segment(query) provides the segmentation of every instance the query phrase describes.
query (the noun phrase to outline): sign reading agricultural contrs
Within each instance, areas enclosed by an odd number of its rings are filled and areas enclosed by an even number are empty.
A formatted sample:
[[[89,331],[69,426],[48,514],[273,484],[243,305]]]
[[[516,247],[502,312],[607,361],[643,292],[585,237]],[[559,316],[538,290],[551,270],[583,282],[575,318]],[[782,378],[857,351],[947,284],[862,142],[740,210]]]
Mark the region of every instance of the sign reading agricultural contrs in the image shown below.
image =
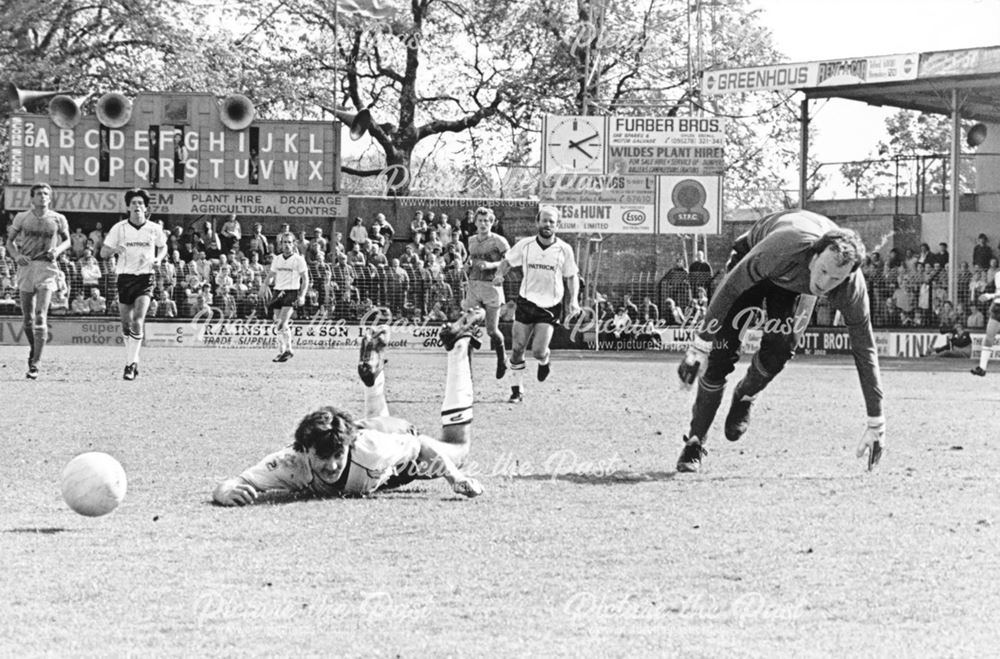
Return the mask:
[[[84,117],[72,128],[59,128],[48,115],[13,115],[9,121],[10,183],[28,185],[42,180],[56,187],[145,187],[169,190],[238,190],[296,192],[339,192],[340,174],[340,122],[254,121],[238,131],[224,125],[217,98],[202,94],[143,94],[136,98],[128,123],[119,128],[107,128],[93,116]]]
[[[282,192],[158,190],[151,189],[150,211],[154,215],[223,215],[232,213],[243,216],[271,216],[313,218],[346,217],[348,213],[348,198],[345,194],[310,192]],[[125,214],[123,189],[60,188],[55,187],[52,207],[61,212]],[[12,210],[24,210],[30,207],[30,186],[8,186],[4,191],[5,208]]]

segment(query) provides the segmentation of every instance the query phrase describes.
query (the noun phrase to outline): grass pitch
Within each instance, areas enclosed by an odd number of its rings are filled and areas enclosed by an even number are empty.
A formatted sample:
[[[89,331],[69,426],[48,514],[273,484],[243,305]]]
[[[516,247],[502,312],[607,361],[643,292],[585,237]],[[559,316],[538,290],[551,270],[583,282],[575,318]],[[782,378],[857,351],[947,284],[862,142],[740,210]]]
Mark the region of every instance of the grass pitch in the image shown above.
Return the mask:
[[[509,406],[507,382],[496,382],[489,352],[475,356],[476,409],[470,471],[481,477],[487,492],[475,501],[456,498],[443,481],[425,482],[366,500],[313,500],[224,510],[209,503],[212,486],[289,441],[295,424],[311,408],[329,400],[360,411],[362,399],[350,351],[301,351],[285,365],[261,351],[146,349],[139,380],[121,381],[122,349],[47,348],[40,381],[24,380],[25,348],[0,348],[5,433],[0,448],[1,655],[327,656],[984,656],[1000,647],[999,375],[973,379],[967,361],[884,364],[889,440],[881,468],[871,475],[854,456],[865,412],[852,362],[843,359],[796,359],[760,400],[749,435],[734,445],[722,438],[720,413],[701,475],[676,475],[673,470],[692,399],[676,387],[676,355],[616,357],[555,353],[551,379],[537,384],[530,359],[526,402]],[[109,517],[88,520],[71,512],[59,498],[58,476],[69,458],[86,450],[107,451],[119,459],[130,477],[126,501]],[[444,354],[391,353],[387,388],[393,412],[436,434],[444,371]]]

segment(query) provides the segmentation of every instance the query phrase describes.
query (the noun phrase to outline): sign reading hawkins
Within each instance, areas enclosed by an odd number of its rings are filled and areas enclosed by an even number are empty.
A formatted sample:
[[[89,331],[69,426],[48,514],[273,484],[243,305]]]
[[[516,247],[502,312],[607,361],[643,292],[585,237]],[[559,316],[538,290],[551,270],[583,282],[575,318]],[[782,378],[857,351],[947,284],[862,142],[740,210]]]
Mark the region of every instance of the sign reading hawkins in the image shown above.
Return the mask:
[[[74,128],[58,128],[47,115],[14,114],[9,121],[10,183],[24,185],[44,181],[58,187],[148,187],[183,190],[236,190],[302,192],[337,192],[340,184],[340,122],[256,121],[244,130],[235,131],[223,126],[216,97],[202,94],[142,94],[137,97],[129,124],[115,130],[102,126],[94,115],[83,118]]]

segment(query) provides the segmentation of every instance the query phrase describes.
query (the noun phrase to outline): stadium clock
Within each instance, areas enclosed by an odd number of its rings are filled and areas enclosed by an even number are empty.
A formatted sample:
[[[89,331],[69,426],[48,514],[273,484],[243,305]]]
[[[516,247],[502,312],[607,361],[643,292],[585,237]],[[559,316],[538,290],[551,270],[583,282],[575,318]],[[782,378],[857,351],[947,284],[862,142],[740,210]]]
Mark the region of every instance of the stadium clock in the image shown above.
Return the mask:
[[[547,117],[545,142],[546,152],[544,165],[546,174],[603,174],[605,169],[606,131],[604,117],[588,116],[575,117]]]

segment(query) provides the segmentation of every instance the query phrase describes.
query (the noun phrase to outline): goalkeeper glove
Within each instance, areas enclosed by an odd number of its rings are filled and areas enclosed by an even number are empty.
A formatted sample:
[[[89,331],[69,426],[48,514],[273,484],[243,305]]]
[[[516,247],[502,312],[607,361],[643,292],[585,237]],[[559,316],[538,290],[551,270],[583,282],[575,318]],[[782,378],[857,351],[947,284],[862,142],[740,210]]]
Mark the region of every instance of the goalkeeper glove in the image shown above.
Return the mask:
[[[711,349],[711,342],[697,337],[690,344],[682,361],[678,367],[678,375],[680,379],[682,388],[689,389],[697,380],[707,363],[708,355]]]
[[[867,467],[868,471],[872,471],[879,461],[882,455],[885,438],[885,419],[883,415],[878,417],[869,417],[866,428],[856,454],[858,458],[864,457],[867,452],[868,458],[868,463]]]

